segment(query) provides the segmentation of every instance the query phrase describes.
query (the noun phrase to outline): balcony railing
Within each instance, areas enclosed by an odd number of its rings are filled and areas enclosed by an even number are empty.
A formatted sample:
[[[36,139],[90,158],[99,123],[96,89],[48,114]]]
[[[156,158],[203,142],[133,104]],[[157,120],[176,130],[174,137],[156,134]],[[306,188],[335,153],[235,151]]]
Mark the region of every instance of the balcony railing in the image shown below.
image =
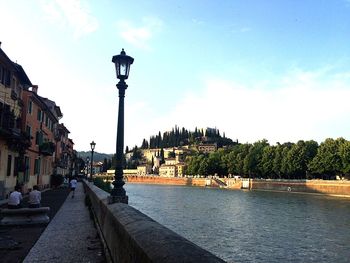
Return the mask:
[[[53,154],[55,151],[55,144],[52,142],[45,142],[39,145],[39,150],[41,154],[48,156],[53,155]]]
[[[15,114],[11,111],[5,108],[0,108],[0,129],[1,133],[6,133],[11,134],[11,130],[15,127]]]

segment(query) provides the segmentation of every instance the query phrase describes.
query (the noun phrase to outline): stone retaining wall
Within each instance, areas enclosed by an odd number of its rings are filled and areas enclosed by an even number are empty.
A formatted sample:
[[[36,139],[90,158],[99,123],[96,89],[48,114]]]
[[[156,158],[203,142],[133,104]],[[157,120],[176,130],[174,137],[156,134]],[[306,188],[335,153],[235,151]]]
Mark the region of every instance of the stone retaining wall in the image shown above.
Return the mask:
[[[129,175],[127,177],[126,175],[127,181],[127,182],[136,183],[149,184],[153,184],[174,185],[182,185],[195,186],[199,186],[203,187],[206,186],[206,178],[200,178],[170,177],[150,176]]]
[[[91,208],[96,218],[106,244],[110,252],[113,262],[163,262],[167,263],[172,262],[224,262],[224,261],[179,235],[165,227],[139,211],[128,205],[121,203],[107,204],[108,193],[90,183],[84,182],[84,186],[88,197],[91,203]]]
[[[325,194],[329,195],[350,196],[350,181],[338,181],[334,180],[330,181],[322,180],[264,180],[252,179],[250,182],[250,188],[253,190],[259,190],[282,191],[297,192],[314,193]]]

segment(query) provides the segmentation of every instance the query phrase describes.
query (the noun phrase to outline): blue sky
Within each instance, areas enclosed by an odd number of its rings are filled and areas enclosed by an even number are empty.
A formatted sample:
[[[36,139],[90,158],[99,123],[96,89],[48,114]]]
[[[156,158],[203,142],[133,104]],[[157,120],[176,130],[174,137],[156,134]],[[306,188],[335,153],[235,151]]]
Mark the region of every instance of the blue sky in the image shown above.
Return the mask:
[[[125,144],[131,147],[136,144],[140,145],[143,138],[168,130],[177,125],[189,129],[209,127],[217,127],[229,137],[244,142],[254,142],[265,138],[271,143],[313,139],[320,142],[329,137],[350,139],[350,0],[289,0],[165,1],[59,0],[0,0],[0,39],[3,49],[9,57],[23,66],[32,82],[39,85],[39,94],[50,98],[60,105],[64,115],[62,121],[69,129],[77,150],[89,150],[89,144],[93,139],[96,143],[96,151],[111,153],[115,151],[118,97],[114,67],[111,61],[112,56],[120,53],[122,48],[135,59],[131,69],[125,101]]]

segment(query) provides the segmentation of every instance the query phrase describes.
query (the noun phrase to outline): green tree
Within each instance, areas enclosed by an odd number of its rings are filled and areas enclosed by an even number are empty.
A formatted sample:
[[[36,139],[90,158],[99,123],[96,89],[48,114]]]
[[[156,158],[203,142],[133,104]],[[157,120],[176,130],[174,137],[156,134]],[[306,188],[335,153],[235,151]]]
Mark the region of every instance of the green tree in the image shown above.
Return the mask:
[[[199,176],[200,175],[206,175],[204,176],[208,175],[208,171],[209,163],[208,158],[205,157],[201,159],[198,171]]]
[[[275,156],[273,160],[273,166],[272,168],[273,172],[278,179],[280,179],[282,178],[282,174],[281,167],[283,156],[283,146],[279,143],[278,142],[275,148]]]
[[[339,153],[341,158],[342,166],[341,171],[343,176],[344,175],[349,175],[350,173],[350,141],[345,141],[340,145],[339,149]]]
[[[288,155],[291,145],[284,145],[282,151],[280,170],[281,174],[283,179],[290,179],[290,172],[289,159]]]
[[[164,150],[165,149],[161,148],[160,153],[160,164],[161,164],[165,163],[164,154]]]
[[[275,176],[273,168],[275,156],[275,146],[266,146],[263,150],[260,167],[261,166],[262,177],[265,178],[274,178]]]
[[[339,150],[341,145],[345,143],[345,141],[342,137],[335,140],[328,137],[324,142],[320,144],[316,155],[313,159],[309,164],[308,167],[311,173],[322,177],[323,178],[328,179],[332,178],[336,175],[342,173],[343,167],[342,158]]]
[[[250,176],[248,177],[260,177],[262,174],[261,169],[262,169],[260,165],[263,153],[264,148],[270,145],[268,143],[264,138],[264,140],[256,142],[250,147],[249,152],[245,157],[244,162],[244,172]]]

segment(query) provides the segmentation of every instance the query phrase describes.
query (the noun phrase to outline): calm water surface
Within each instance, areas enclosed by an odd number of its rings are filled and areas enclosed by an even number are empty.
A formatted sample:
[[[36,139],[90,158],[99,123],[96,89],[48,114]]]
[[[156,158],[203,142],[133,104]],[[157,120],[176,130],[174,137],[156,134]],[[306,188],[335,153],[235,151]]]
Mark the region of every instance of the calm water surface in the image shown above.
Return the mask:
[[[350,262],[350,199],[344,199],[312,195],[251,191],[237,191],[205,188],[153,185],[127,184],[126,189],[129,199],[129,204],[181,235],[225,260],[231,262]]]

